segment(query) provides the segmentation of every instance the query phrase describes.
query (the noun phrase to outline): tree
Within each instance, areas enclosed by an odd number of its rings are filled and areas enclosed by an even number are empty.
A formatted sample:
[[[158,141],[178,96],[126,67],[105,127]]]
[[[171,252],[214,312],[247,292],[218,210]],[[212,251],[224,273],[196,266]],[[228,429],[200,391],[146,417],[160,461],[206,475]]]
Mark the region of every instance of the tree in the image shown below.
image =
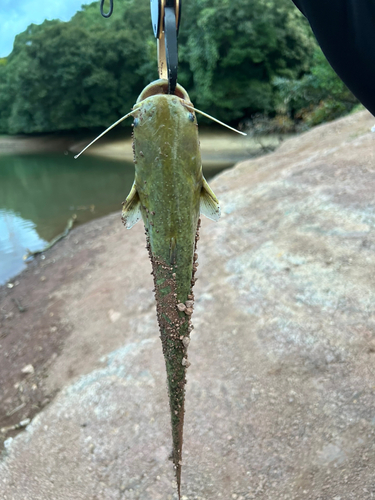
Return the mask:
[[[298,77],[308,69],[315,42],[305,21],[289,0],[197,0],[187,5],[186,20],[180,38],[180,58],[184,71],[188,65],[194,85],[191,94],[197,105],[206,109],[225,120],[239,119],[257,112],[271,112],[274,108],[274,89],[271,82],[275,76]]]
[[[8,86],[7,92],[12,95],[12,105],[8,120],[8,129],[10,133],[76,129],[108,125],[130,109],[145,83],[144,73],[147,69],[149,47],[139,32],[131,28],[131,23],[127,23],[127,27],[118,19],[114,18],[109,26],[80,21],[92,17],[93,6],[91,5],[69,22],[46,21],[40,26],[32,25],[23,33],[16,38],[15,45],[7,66]],[[144,8],[143,4],[132,12],[133,18]]]
[[[285,110],[290,116],[302,119],[309,125],[316,125],[323,122],[335,119],[351,111],[359,102],[334,71],[323,54],[320,48],[316,47],[311,65],[310,72],[306,74],[300,79],[280,78],[275,78],[274,83],[285,106]]]
[[[98,2],[85,6],[67,24],[56,20],[29,26],[27,30],[16,37],[13,51],[4,65],[0,66],[0,130],[9,133],[27,133],[77,129],[107,126],[129,111],[144,86],[157,77],[156,44],[152,31],[148,3],[134,0],[124,0],[117,4],[112,17],[106,20],[100,16]],[[226,121],[239,120],[257,111],[270,112],[274,109],[276,92],[272,83],[273,77],[299,78],[309,67],[309,58],[314,46],[314,41],[301,16],[289,0],[191,0],[184,5],[179,44],[180,50],[179,82],[186,87],[196,105]]]

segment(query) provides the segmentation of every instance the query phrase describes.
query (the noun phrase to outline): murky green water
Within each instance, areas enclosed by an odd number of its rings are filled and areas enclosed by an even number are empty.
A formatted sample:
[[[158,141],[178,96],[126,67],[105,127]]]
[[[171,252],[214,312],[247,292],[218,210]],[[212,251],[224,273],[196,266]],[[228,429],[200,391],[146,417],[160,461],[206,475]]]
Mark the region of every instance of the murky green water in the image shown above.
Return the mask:
[[[134,164],[83,155],[79,160],[74,160],[72,155],[56,154],[44,155],[0,156],[0,285],[20,272],[26,265],[23,259],[28,250],[33,251],[41,249],[58,234],[62,233],[73,214],[77,215],[80,224],[115,211],[121,212],[121,203],[129,193],[134,177]]]
[[[74,160],[72,155],[56,154],[46,155],[0,156],[0,284],[4,282],[22,270],[25,266],[23,259],[28,250],[34,251],[42,248],[57,235],[63,232],[69,219],[73,214],[77,215],[79,224],[112,212],[121,210],[121,202],[126,198],[134,178],[134,165],[89,156]]]

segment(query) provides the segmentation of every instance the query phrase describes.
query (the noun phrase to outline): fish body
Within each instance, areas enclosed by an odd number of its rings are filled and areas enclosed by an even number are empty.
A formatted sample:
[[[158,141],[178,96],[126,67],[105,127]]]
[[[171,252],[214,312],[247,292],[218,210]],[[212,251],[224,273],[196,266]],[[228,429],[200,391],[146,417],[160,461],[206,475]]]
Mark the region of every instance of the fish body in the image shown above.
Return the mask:
[[[192,106],[187,92],[178,84],[174,95],[168,94],[168,81],[158,80],[145,87],[133,109],[134,123],[133,143],[135,170],[135,179],[131,191],[124,204],[122,217],[125,225],[130,228],[142,218],[145,226],[148,248],[153,271],[159,328],[166,368],[171,416],[173,449],[172,457],[175,466],[179,498],[180,492],[186,370],[188,366],[187,353],[190,332],[192,328],[190,319],[193,311],[193,295],[192,290],[197,263],[196,247],[201,213],[216,221],[220,215],[218,201],[203,177],[196,116],[188,107]]]

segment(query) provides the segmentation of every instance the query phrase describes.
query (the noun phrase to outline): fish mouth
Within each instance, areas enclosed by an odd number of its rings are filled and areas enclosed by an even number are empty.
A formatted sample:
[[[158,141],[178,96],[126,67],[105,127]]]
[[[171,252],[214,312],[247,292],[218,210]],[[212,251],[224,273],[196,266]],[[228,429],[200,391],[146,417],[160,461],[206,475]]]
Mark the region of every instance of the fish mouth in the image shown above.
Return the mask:
[[[176,96],[182,99],[187,103],[191,104],[189,96],[185,89],[181,85],[177,84],[175,90],[174,94],[168,94],[168,81],[164,79],[159,79],[152,82],[143,89],[136,102],[138,104],[148,98],[153,96],[160,95],[170,95],[171,97]]]

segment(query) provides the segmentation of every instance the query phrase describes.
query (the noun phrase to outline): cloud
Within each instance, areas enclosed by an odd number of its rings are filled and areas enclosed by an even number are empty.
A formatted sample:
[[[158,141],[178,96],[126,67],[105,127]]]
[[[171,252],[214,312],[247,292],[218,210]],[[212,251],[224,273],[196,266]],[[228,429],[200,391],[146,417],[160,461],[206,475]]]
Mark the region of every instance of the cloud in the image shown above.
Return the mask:
[[[0,23],[1,27],[0,34],[0,57],[5,57],[12,51],[14,39],[16,35],[22,32],[31,24],[40,24],[45,20],[59,19],[63,21],[68,21],[80,8],[82,4],[88,4],[93,2],[93,0],[54,0],[50,2],[43,2],[40,0],[1,0],[0,5]]]

